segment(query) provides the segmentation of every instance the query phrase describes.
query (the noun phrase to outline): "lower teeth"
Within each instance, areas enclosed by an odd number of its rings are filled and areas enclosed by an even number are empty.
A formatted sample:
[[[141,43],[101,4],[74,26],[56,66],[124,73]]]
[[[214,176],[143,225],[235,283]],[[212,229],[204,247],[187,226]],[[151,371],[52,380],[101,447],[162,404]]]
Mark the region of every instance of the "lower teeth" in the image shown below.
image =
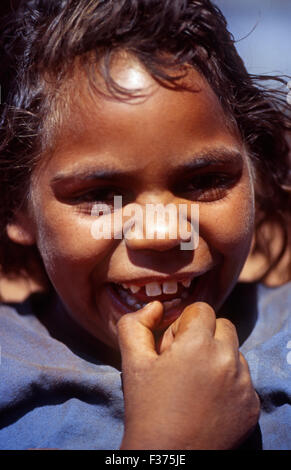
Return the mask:
[[[137,305],[136,304],[136,300],[132,299],[134,298],[129,297],[127,298],[126,299],[127,303],[131,306]]]

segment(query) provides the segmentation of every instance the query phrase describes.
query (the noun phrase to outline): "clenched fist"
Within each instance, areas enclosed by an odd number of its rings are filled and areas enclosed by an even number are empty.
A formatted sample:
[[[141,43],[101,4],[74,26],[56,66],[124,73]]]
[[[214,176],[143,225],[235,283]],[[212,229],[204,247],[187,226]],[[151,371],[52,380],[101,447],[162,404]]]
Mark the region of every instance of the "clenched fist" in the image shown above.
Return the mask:
[[[258,420],[260,408],[259,399],[252,385],[247,363],[239,350],[238,340],[235,328],[231,322],[225,319],[217,319],[214,311],[208,304],[200,302],[188,306],[181,315],[166,331],[157,346],[154,334],[163,315],[162,303],[155,301],[137,312],[128,314],[122,317],[118,324],[119,337],[122,360],[123,381],[125,405],[125,430],[121,449],[235,449],[252,431]]]

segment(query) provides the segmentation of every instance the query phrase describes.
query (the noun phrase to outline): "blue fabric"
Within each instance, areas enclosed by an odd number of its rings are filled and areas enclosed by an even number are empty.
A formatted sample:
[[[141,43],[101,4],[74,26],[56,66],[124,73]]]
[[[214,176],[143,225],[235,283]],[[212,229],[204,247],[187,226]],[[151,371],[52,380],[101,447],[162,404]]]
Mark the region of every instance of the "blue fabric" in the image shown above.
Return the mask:
[[[257,309],[257,321],[251,334],[243,344],[241,350],[248,362],[254,386],[260,397],[262,404],[262,409],[259,422],[262,436],[262,448],[270,450],[291,450],[291,444],[291,328],[291,282],[279,288],[269,288],[259,285],[257,295],[258,302]]]
[[[0,449],[27,449],[46,448],[69,449],[118,449],[122,438],[123,428],[123,399],[119,371],[109,366],[89,361],[80,357],[64,344],[51,336],[48,331],[30,310],[30,303],[26,302],[18,307],[3,305],[0,309],[0,338],[1,354],[0,377]],[[262,400],[262,411],[258,430],[263,449],[291,449],[291,353],[291,327],[291,283],[279,288],[269,289],[260,285],[256,287],[256,316],[252,331],[242,345],[241,349],[248,361],[254,385]]]
[[[51,337],[39,321],[31,314],[19,314],[15,309],[3,306],[0,311],[0,342],[2,351],[0,373],[0,449],[54,448],[63,449],[115,449],[119,447],[123,431],[123,398],[119,372],[112,367],[89,362],[79,357],[63,344]]]

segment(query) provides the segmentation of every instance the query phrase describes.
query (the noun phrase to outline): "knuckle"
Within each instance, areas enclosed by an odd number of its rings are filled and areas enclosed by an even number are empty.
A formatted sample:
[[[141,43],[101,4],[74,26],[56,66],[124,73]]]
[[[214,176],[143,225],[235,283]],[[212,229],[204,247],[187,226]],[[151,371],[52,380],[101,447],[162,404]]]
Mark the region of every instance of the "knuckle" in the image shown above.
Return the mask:
[[[236,349],[232,347],[228,344],[215,339],[216,352],[216,356],[217,364],[223,374],[229,373],[228,374],[236,375],[235,376],[239,374],[239,368],[238,353]]]
[[[221,318],[217,319],[217,321],[218,325],[219,324],[225,328],[229,329],[235,336],[236,334],[236,329],[234,325],[229,319],[225,318]]]
[[[195,335],[191,340],[184,343],[183,351],[187,356],[187,354],[193,358],[193,354],[199,354],[201,357],[205,355],[209,360],[209,356],[213,354],[211,349],[212,343],[212,338],[206,336],[206,335],[200,334],[202,335]]]
[[[195,308],[199,313],[208,314],[212,316],[216,316],[214,311],[213,309],[208,303],[204,302],[196,302],[194,305]]]
[[[203,315],[207,315],[215,319],[216,319],[216,315],[215,312],[211,306],[205,302],[196,302],[193,304],[189,305],[184,309],[184,313],[187,315],[192,314],[196,316]]]
[[[223,373],[227,373],[228,375],[235,376],[238,374],[238,366],[236,356],[232,350],[230,349],[226,349],[226,347],[220,355],[220,367]]]

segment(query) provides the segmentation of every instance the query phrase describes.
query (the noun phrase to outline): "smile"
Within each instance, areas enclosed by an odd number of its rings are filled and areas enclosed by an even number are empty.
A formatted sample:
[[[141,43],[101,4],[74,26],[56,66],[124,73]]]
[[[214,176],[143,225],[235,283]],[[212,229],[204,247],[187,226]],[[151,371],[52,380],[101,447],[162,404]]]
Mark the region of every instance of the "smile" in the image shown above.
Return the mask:
[[[155,300],[162,302],[165,312],[178,307],[187,301],[190,297],[198,281],[203,276],[195,277],[192,276],[182,280],[169,279],[161,281],[152,281],[145,283],[111,283],[112,291],[113,289],[115,295],[118,296],[120,301],[127,307],[129,311],[134,311],[143,308],[148,303]]]

